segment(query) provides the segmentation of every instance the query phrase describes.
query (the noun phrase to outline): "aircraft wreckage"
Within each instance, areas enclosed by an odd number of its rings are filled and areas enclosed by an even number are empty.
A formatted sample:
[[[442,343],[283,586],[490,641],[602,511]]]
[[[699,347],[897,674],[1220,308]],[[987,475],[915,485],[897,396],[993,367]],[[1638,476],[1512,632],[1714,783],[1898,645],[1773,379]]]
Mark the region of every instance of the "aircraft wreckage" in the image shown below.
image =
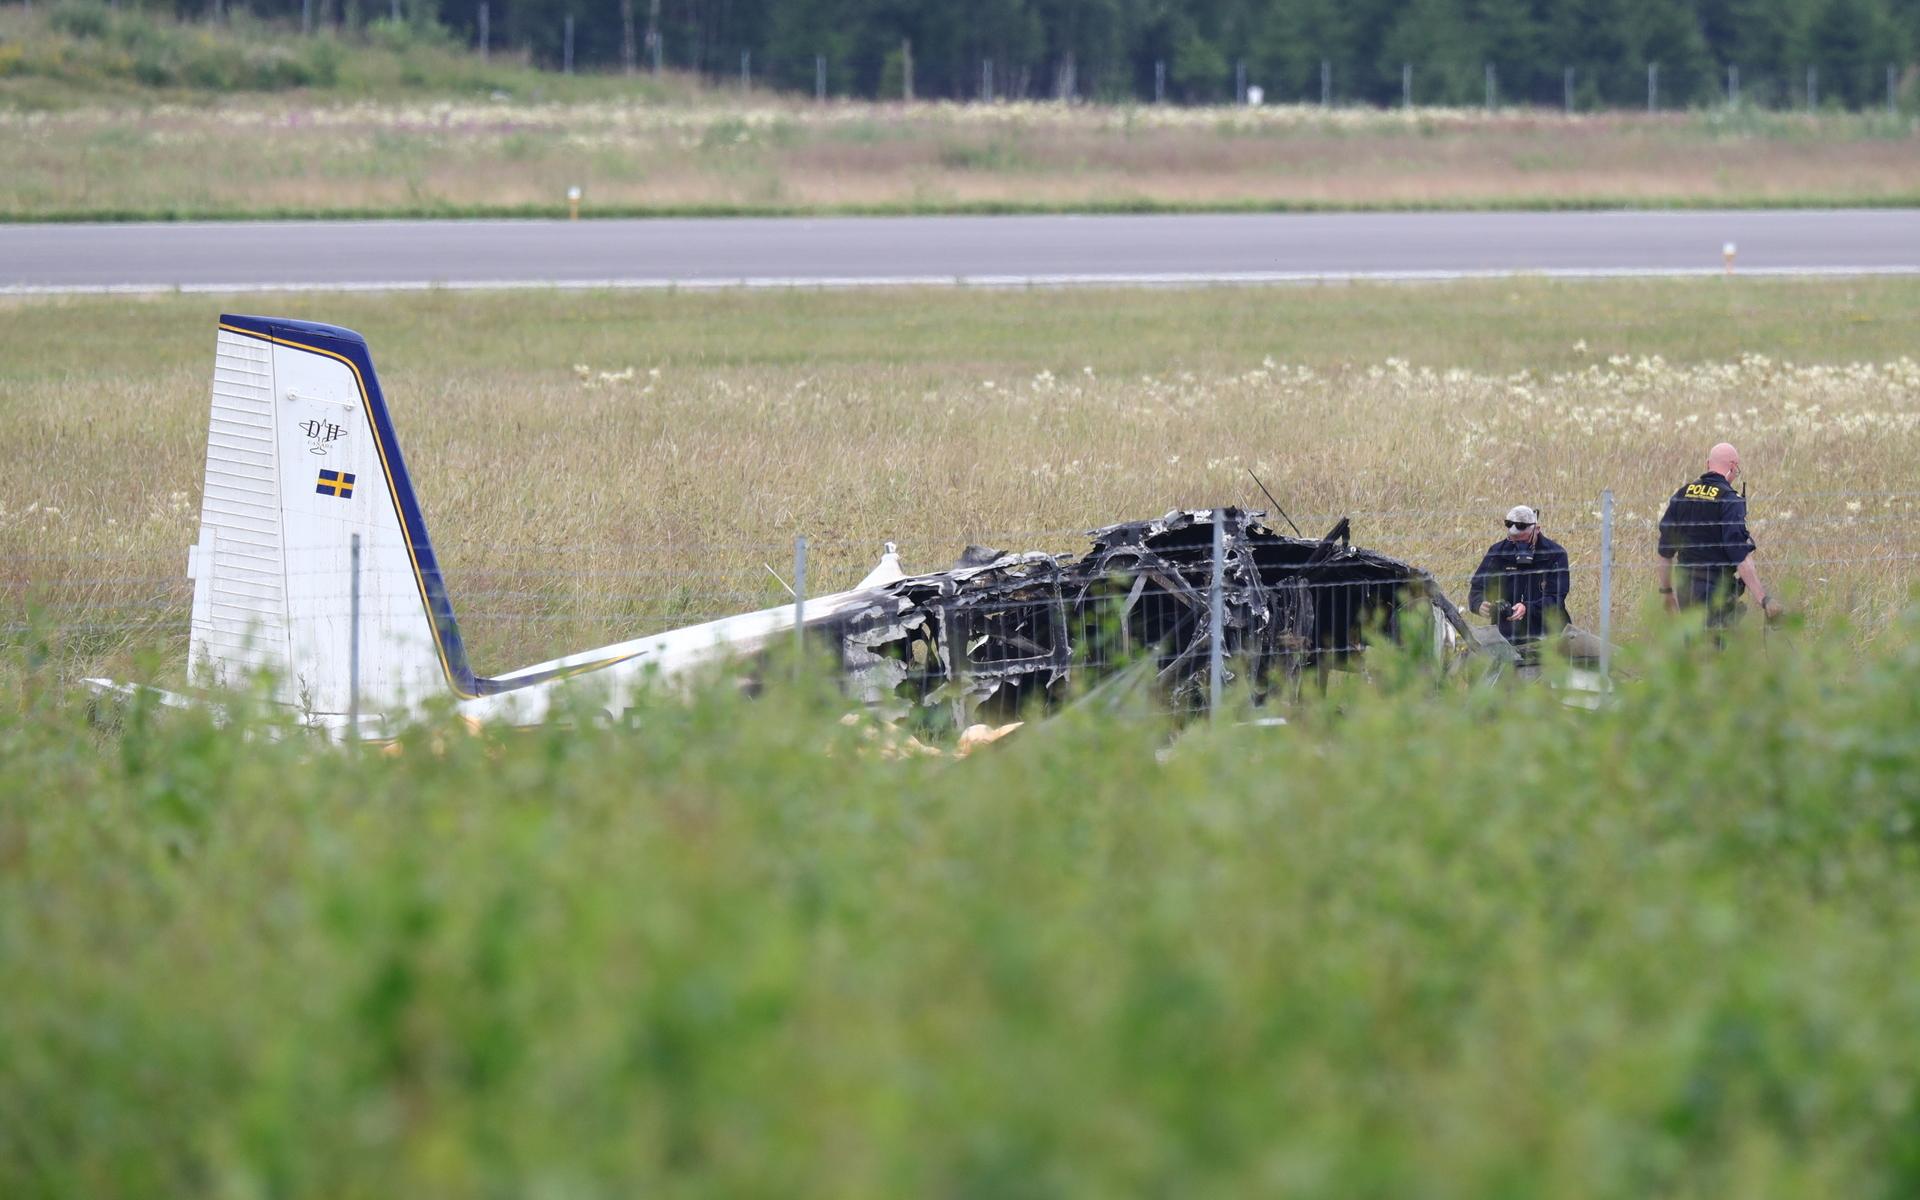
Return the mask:
[[[1351,545],[1346,519],[1320,540],[1282,536],[1258,522],[1263,513],[1226,508],[1174,511],[1158,519],[1115,524],[1091,532],[1092,549],[1079,557],[972,549],[949,571],[903,578],[874,587],[867,601],[820,625],[837,652],[853,693],[870,704],[952,704],[961,723],[978,711],[1009,717],[1037,700],[1050,701],[1113,671],[1128,668],[1176,709],[1201,709],[1207,702],[1212,644],[1217,636],[1230,673],[1250,684],[1253,701],[1297,695],[1305,678],[1348,666],[1370,640],[1433,637],[1436,647],[1480,644],[1428,572],[1398,559]],[[1213,604],[1214,522],[1221,523],[1222,563],[1218,628]]]
[[[316,728],[378,737],[437,703],[473,721],[542,721],[569,680],[591,682],[609,715],[621,713],[641,686],[726,660],[755,660],[801,633],[836,656],[853,695],[888,715],[947,706],[962,724],[975,713],[1009,714],[1115,682],[1151,688],[1161,702],[1192,711],[1207,704],[1213,645],[1255,701],[1293,696],[1306,678],[1351,665],[1371,638],[1432,638],[1437,655],[1452,644],[1511,658],[1511,647],[1466,624],[1426,570],[1352,545],[1345,519],[1322,539],[1281,536],[1239,508],[1185,510],[1092,531],[1093,547],[1081,556],[971,550],[950,570],[907,576],[892,549],[858,585],[844,592],[616,643],[491,677],[473,671],[367,345],[359,334],[338,327],[274,318],[223,316],[218,331],[199,535],[187,558],[194,584],[189,665],[196,682],[214,687],[265,679],[275,700]],[[89,679],[96,692],[126,695],[130,685]],[[1221,535],[1220,586],[1215,589],[1214,524]],[[188,696],[158,693],[169,705],[195,702]]]

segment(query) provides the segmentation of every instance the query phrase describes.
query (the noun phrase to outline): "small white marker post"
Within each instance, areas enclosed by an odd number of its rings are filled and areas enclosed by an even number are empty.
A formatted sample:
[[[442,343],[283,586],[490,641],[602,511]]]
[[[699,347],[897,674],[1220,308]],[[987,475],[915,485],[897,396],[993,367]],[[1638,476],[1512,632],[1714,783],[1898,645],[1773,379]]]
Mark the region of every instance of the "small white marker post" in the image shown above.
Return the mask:
[[[1731,241],[1724,243],[1722,249],[1724,269],[1724,273],[1728,275],[1733,274],[1737,249],[1736,244]]]
[[[568,187],[567,198],[569,206],[569,216],[570,220],[578,221],[582,195],[582,190],[578,185]]]

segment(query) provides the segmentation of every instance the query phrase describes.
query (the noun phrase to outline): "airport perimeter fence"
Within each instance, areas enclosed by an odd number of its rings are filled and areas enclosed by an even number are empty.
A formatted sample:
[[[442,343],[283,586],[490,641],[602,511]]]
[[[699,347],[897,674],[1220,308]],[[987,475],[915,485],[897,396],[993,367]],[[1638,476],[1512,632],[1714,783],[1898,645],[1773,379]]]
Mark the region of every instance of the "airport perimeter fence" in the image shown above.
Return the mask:
[[[1072,53],[1044,61],[999,60],[992,54],[941,56],[917,68],[911,42],[854,57],[827,50],[844,39],[826,37],[815,55],[770,55],[763,49],[701,41],[669,47],[667,34],[656,31],[637,41],[633,29],[590,27],[569,12],[555,22],[523,31],[526,52],[536,65],[570,74],[585,60],[658,75],[665,68],[690,72],[717,86],[762,87],[817,99],[938,100],[985,103],[1041,101],[1253,106],[1279,104],[1385,108],[1461,107],[1554,109],[1570,112],[1683,110],[1718,105],[1785,111],[1830,108],[1895,112],[1916,92],[1913,63],[1864,57],[1765,67],[1686,56],[1674,61],[1499,62],[1476,58],[1358,63],[1315,55],[1309,47],[1292,48],[1280,62],[1270,54],[1246,54],[1197,66],[1164,57],[1131,56],[1112,64],[1080,63]],[[485,57],[493,46],[489,4],[482,2],[477,9],[473,45]]]
[[[579,546],[442,544],[448,591],[475,669],[516,669],[529,663],[754,611],[789,606],[804,624],[807,602],[854,586],[894,542],[908,576],[946,570],[971,546],[1077,557],[1089,549],[1086,527],[1050,529],[883,530],[681,541],[650,539]],[[184,576],[184,555],[63,551],[51,529],[43,553],[16,556],[0,593],[7,614],[0,635],[15,661],[33,661],[66,681],[128,665],[138,652],[163,667],[185,664],[194,584]],[[1815,623],[1842,622],[1870,637],[1909,605],[1920,554],[1920,491],[1808,491],[1756,495],[1749,518],[1759,575],[1771,593]],[[1609,649],[1644,632],[1645,615],[1656,606],[1657,522],[1667,497],[1638,497],[1622,504],[1609,492],[1597,497],[1523,496],[1540,511],[1542,531],[1570,553],[1570,617]],[[1257,502],[1269,530],[1319,540],[1342,516],[1351,520],[1351,545],[1419,567],[1464,615],[1479,556],[1504,536],[1497,504],[1291,512],[1291,521]],[[1234,670],[1214,631],[1235,594],[1227,562],[1216,556],[1210,567],[1184,576],[1194,616],[1182,638],[1208,656],[1207,668],[1184,666],[1211,701]],[[1073,669],[1103,670],[1121,646],[1076,646]],[[387,580],[364,571],[354,576],[361,594],[415,586],[412,578]],[[1057,606],[1061,598],[1044,596],[997,604],[1013,622],[1021,606]],[[332,617],[352,621],[358,596],[347,587]],[[1354,583],[1303,584],[1306,589],[1353,589]],[[1037,645],[1035,659],[1065,650]]]
[[[1394,65],[1368,67],[1326,60],[1264,70],[1247,59],[1235,60],[1218,80],[1176,75],[1165,58],[1130,66],[1122,72],[1090,78],[1070,67],[1011,69],[987,55],[972,61],[964,77],[917,89],[898,79],[877,90],[862,85],[855,66],[824,53],[809,57],[765,59],[743,49],[725,60],[688,65],[712,86],[748,93],[760,88],[815,100],[934,100],[972,104],[1065,103],[1256,107],[1278,105],[1357,110],[1428,109],[1581,113],[1624,112],[1679,112],[1706,109],[1816,112],[1830,110],[1895,114],[1913,107],[1919,87],[1913,65],[1896,61],[1823,67],[1817,64],[1761,69],[1734,63],[1676,68],[1659,63],[1538,63],[1519,66],[1480,61],[1407,60]],[[558,69],[570,72],[563,49]]]
[[[1758,66],[1734,62],[1638,63],[1607,61],[1499,63],[1480,59],[1409,59],[1395,63],[1359,64],[1306,55],[1285,64],[1264,63],[1257,57],[1236,57],[1216,75],[1183,70],[1167,58],[1133,61],[1107,69],[1084,70],[1069,59],[1042,64],[1011,64],[983,54],[933,76],[900,67],[897,51],[877,79],[871,62],[833,54],[767,56],[750,48],[698,48],[679,60],[666,54],[664,39],[656,39],[636,68],[654,75],[667,68],[694,73],[712,86],[750,93],[758,89],[816,100],[939,101],[980,104],[1048,102],[1252,107],[1286,105],[1341,109],[1459,109],[1654,113],[1709,109],[1818,112],[1825,110],[1898,113],[1920,101],[1920,73],[1911,62],[1897,60]],[[569,18],[528,47],[536,64],[573,74],[581,26]]]

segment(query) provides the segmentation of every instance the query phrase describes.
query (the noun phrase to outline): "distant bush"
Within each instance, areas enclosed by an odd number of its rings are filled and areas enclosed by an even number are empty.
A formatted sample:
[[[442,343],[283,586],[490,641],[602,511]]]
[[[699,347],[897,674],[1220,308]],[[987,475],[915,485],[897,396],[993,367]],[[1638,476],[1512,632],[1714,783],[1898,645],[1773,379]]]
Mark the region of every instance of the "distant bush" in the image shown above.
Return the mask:
[[[657,80],[584,76],[564,78],[532,69],[523,53],[497,47],[491,62],[483,62],[453,32],[433,19],[373,20],[358,30],[337,31],[328,26],[313,36],[300,36],[292,23],[267,19],[243,8],[231,8],[222,21],[180,21],[161,10],[109,6],[96,0],[68,0],[30,10],[0,0],[0,79],[7,81],[0,107],[56,108],[103,98],[123,98],[139,89],[184,90],[214,95],[308,88],[349,92],[356,96],[416,91],[451,96],[482,94],[659,97]]]
[[[315,86],[330,86],[338,81],[345,52],[339,42],[331,38],[317,38],[310,41],[300,56],[308,76],[303,82]]]
[[[105,5],[84,0],[74,0],[55,6],[49,19],[52,28],[75,38],[105,39],[112,22],[112,13]]]
[[[335,38],[324,36],[293,42],[276,39],[272,31],[240,17],[231,31],[179,25],[135,11],[114,12],[102,5],[81,1],[57,6],[48,18],[48,28],[73,40],[70,44],[49,43],[13,45],[0,54],[0,75],[41,74],[87,85],[117,80],[158,88],[182,87],[211,92],[279,91],[292,88],[332,86],[339,80],[346,50]]]
[[[462,48],[457,38],[444,26],[435,21],[395,21],[389,18],[378,18],[365,27],[365,35],[371,44],[400,55],[422,49],[457,51]]]

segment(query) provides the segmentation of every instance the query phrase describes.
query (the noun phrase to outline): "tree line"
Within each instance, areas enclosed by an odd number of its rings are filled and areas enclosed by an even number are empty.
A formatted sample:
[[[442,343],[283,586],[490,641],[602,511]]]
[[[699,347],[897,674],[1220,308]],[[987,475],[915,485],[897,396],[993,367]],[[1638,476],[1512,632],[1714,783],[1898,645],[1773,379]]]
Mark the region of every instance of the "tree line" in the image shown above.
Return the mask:
[[[1502,103],[1682,107],[1738,98],[1763,105],[1872,107],[1915,90],[1909,60],[1920,43],[1920,0],[967,0],[357,0],[168,0],[181,16],[205,16],[217,5],[248,8],[258,15],[352,28],[395,16],[417,28],[443,28],[471,44],[527,53],[537,64],[642,70],[658,65],[775,87],[853,97],[1163,99],[1181,104],[1235,100],[1257,85],[1269,101],[1450,104]]]

